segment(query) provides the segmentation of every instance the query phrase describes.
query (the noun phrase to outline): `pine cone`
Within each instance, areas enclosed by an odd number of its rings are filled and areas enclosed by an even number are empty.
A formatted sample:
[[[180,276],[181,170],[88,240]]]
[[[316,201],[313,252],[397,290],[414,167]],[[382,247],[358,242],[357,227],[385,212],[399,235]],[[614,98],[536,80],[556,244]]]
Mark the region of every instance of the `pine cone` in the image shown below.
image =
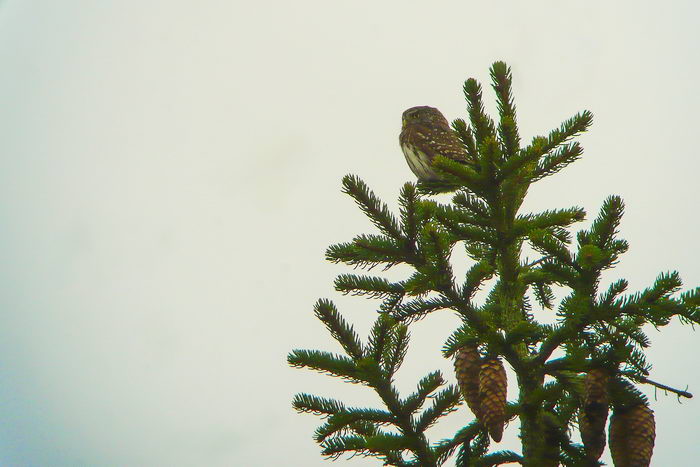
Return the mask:
[[[481,405],[482,422],[486,427],[492,439],[497,442],[501,441],[505,420],[505,412],[507,392],[507,376],[503,365],[499,358],[494,357],[486,359],[482,362],[479,378],[479,390]]]
[[[625,431],[626,429],[624,417],[619,410],[614,410],[609,422],[608,438],[609,446],[614,465],[620,467],[628,465],[628,461],[626,453],[626,446]]]
[[[462,395],[468,406],[478,420],[481,420],[479,392],[479,375],[481,363],[481,359],[476,345],[472,345],[461,348],[456,355],[455,364],[455,370],[457,379]]]
[[[601,369],[593,369],[586,375],[585,382],[585,391],[582,406],[579,413],[579,427],[582,439],[586,452],[590,459],[598,461],[604,450],[606,442],[605,437],[605,425],[608,415],[608,389],[607,387],[609,378],[608,373]]]
[[[653,412],[647,405],[641,403],[628,408],[615,410],[611,418],[609,430],[609,443],[615,467],[649,467],[652,456],[655,438],[655,424]]]

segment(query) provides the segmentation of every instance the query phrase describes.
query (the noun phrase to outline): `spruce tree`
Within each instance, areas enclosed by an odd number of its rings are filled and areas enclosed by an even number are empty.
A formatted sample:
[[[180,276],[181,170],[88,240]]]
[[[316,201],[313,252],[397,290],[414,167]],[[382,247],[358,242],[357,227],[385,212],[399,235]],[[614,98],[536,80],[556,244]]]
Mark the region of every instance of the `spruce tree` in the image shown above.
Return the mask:
[[[287,358],[291,366],[316,370],[375,390],[384,407],[351,407],[339,400],[301,393],[295,396],[292,406],[299,412],[317,414],[325,419],[314,435],[323,455],[334,459],[344,454],[374,456],[388,466],[440,466],[454,455],[458,466],[488,466],[514,462],[527,466],[600,465],[599,457],[608,444],[616,466],[649,465],[655,438],[655,417],[638,385],[649,384],[684,397],[692,397],[689,393],[652,381],[645,353],[650,344],[644,325],[662,328],[676,316],[685,324],[700,323],[700,287],[680,294],[681,280],[677,271],[661,273],[652,285],[638,293],[625,293],[629,283],[622,278],[601,291],[602,272],[615,266],[629,244],[617,234],[625,204],[619,196],[608,196],[589,228],[579,230],[572,239],[572,226],[586,217],[582,207],[559,208],[537,213],[519,212],[530,185],[556,173],[582,156],[582,146],[573,139],[591,126],[592,113],[580,112],[546,135],[533,138],[529,145],[521,146],[511,88],[511,71],[503,62],[494,63],[490,71],[498,106],[498,121],[494,121],[485,113],[480,85],[472,78],[464,84],[469,123],[458,119],[452,123],[471,159],[479,162],[474,166],[438,156],[432,165],[441,175],[440,182],[406,183],[399,193],[400,213],[392,213],[359,177],[350,174],[342,179],[343,191],[352,197],[378,230],[327,248],[326,259],[369,271],[404,264],[414,271],[403,280],[391,281],[377,274],[342,274],[335,279],[335,289],[342,293],[360,295],[379,300],[377,318],[367,338],[362,340],[330,300],[320,299],[313,310],[344,351],[344,355],[318,350],[293,350]],[[455,357],[455,374],[446,376],[437,370],[420,379],[413,394],[400,395],[393,383],[408,348],[410,324],[440,310],[453,310],[463,321],[442,346],[445,359]],[[431,443],[425,431],[464,401],[475,416],[450,438]],[[518,418],[522,452],[497,450],[504,424]],[[454,276],[450,253],[464,247],[471,261],[464,278]],[[504,362],[516,373],[518,393],[506,396]],[[486,282],[493,285],[483,300],[474,297]],[[526,259],[523,249],[529,246],[539,255],[532,262]],[[451,203],[437,202],[434,195],[451,192]],[[572,442],[573,431],[579,431],[584,444]],[[564,291],[557,301],[554,291]]]

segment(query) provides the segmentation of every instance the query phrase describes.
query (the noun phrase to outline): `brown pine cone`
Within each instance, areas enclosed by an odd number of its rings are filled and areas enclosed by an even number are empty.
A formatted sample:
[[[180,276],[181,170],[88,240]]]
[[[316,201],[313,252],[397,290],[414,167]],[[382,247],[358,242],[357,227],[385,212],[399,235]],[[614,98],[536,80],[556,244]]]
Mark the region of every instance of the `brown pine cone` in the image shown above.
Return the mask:
[[[481,359],[476,345],[470,345],[460,349],[457,354],[455,360],[455,370],[457,379],[462,395],[468,406],[478,420],[481,420],[480,410],[479,387],[479,375],[481,363]]]
[[[579,429],[586,453],[589,459],[594,460],[598,460],[603,453],[606,443],[604,425],[607,418],[607,412],[604,419],[600,414],[589,416],[585,409],[581,408],[578,419]],[[603,429],[600,429],[597,422],[602,419],[603,421]]]
[[[625,416],[628,426],[627,437],[628,441],[627,443],[631,467],[647,467],[650,465],[655,439],[655,421],[653,411],[647,406],[643,404],[639,404],[631,409]]]
[[[610,450],[614,465],[617,467],[627,466],[628,464],[625,433],[626,425],[622,411],[615,409],[610,419],[608,434],[608,441]]]
[[[609,378],[608,373],[601,369],[593,369],[586,375],[585,382],[585,389],[583,401],[579,414],[579,429],[586,452],[590,459],[595,460],[599,459],[603,452],[606,444],[605,437],[605,425],[608,415],[608,389],[607,387]]]
[[[482,422],[486,427],[492,439],[497,442],[501,441],[505,420],[505,412],[507,393],[507,376],[503,365],[499,358],[495,357],[491,357],[484,360],[481,365],[479,390],[481,405]]]
[[[611,418],[609,430],[609,443],[615,467],[649,467],[652,456],[655,438],[655,424],[653,412],[647,405],[641,403],[628,408],[615,410]]]

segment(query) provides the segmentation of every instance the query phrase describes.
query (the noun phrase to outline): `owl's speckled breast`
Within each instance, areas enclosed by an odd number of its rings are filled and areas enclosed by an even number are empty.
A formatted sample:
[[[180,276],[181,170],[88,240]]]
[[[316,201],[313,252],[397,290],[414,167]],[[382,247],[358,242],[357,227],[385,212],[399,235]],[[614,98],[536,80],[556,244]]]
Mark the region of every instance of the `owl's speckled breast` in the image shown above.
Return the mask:
[[[417,177],[422,180],[437,180],[440,178],[432,168],[430,158],[424,153],[420,151],[414,146],[407,144],[402,144],[401,147],[410,168]]]

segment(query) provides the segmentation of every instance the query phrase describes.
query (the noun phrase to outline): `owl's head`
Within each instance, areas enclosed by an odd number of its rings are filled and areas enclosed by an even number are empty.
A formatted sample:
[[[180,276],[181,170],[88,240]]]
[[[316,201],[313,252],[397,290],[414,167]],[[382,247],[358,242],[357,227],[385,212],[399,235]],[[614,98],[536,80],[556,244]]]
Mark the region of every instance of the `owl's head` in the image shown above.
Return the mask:
[[[418,106],[410,108],[403,112],[402,119],[402,123],[404,127],[408,125],[416,124],[425,125],[431,125],[450,126],[447,120],[439,110],[435,108],[427,106]]]

